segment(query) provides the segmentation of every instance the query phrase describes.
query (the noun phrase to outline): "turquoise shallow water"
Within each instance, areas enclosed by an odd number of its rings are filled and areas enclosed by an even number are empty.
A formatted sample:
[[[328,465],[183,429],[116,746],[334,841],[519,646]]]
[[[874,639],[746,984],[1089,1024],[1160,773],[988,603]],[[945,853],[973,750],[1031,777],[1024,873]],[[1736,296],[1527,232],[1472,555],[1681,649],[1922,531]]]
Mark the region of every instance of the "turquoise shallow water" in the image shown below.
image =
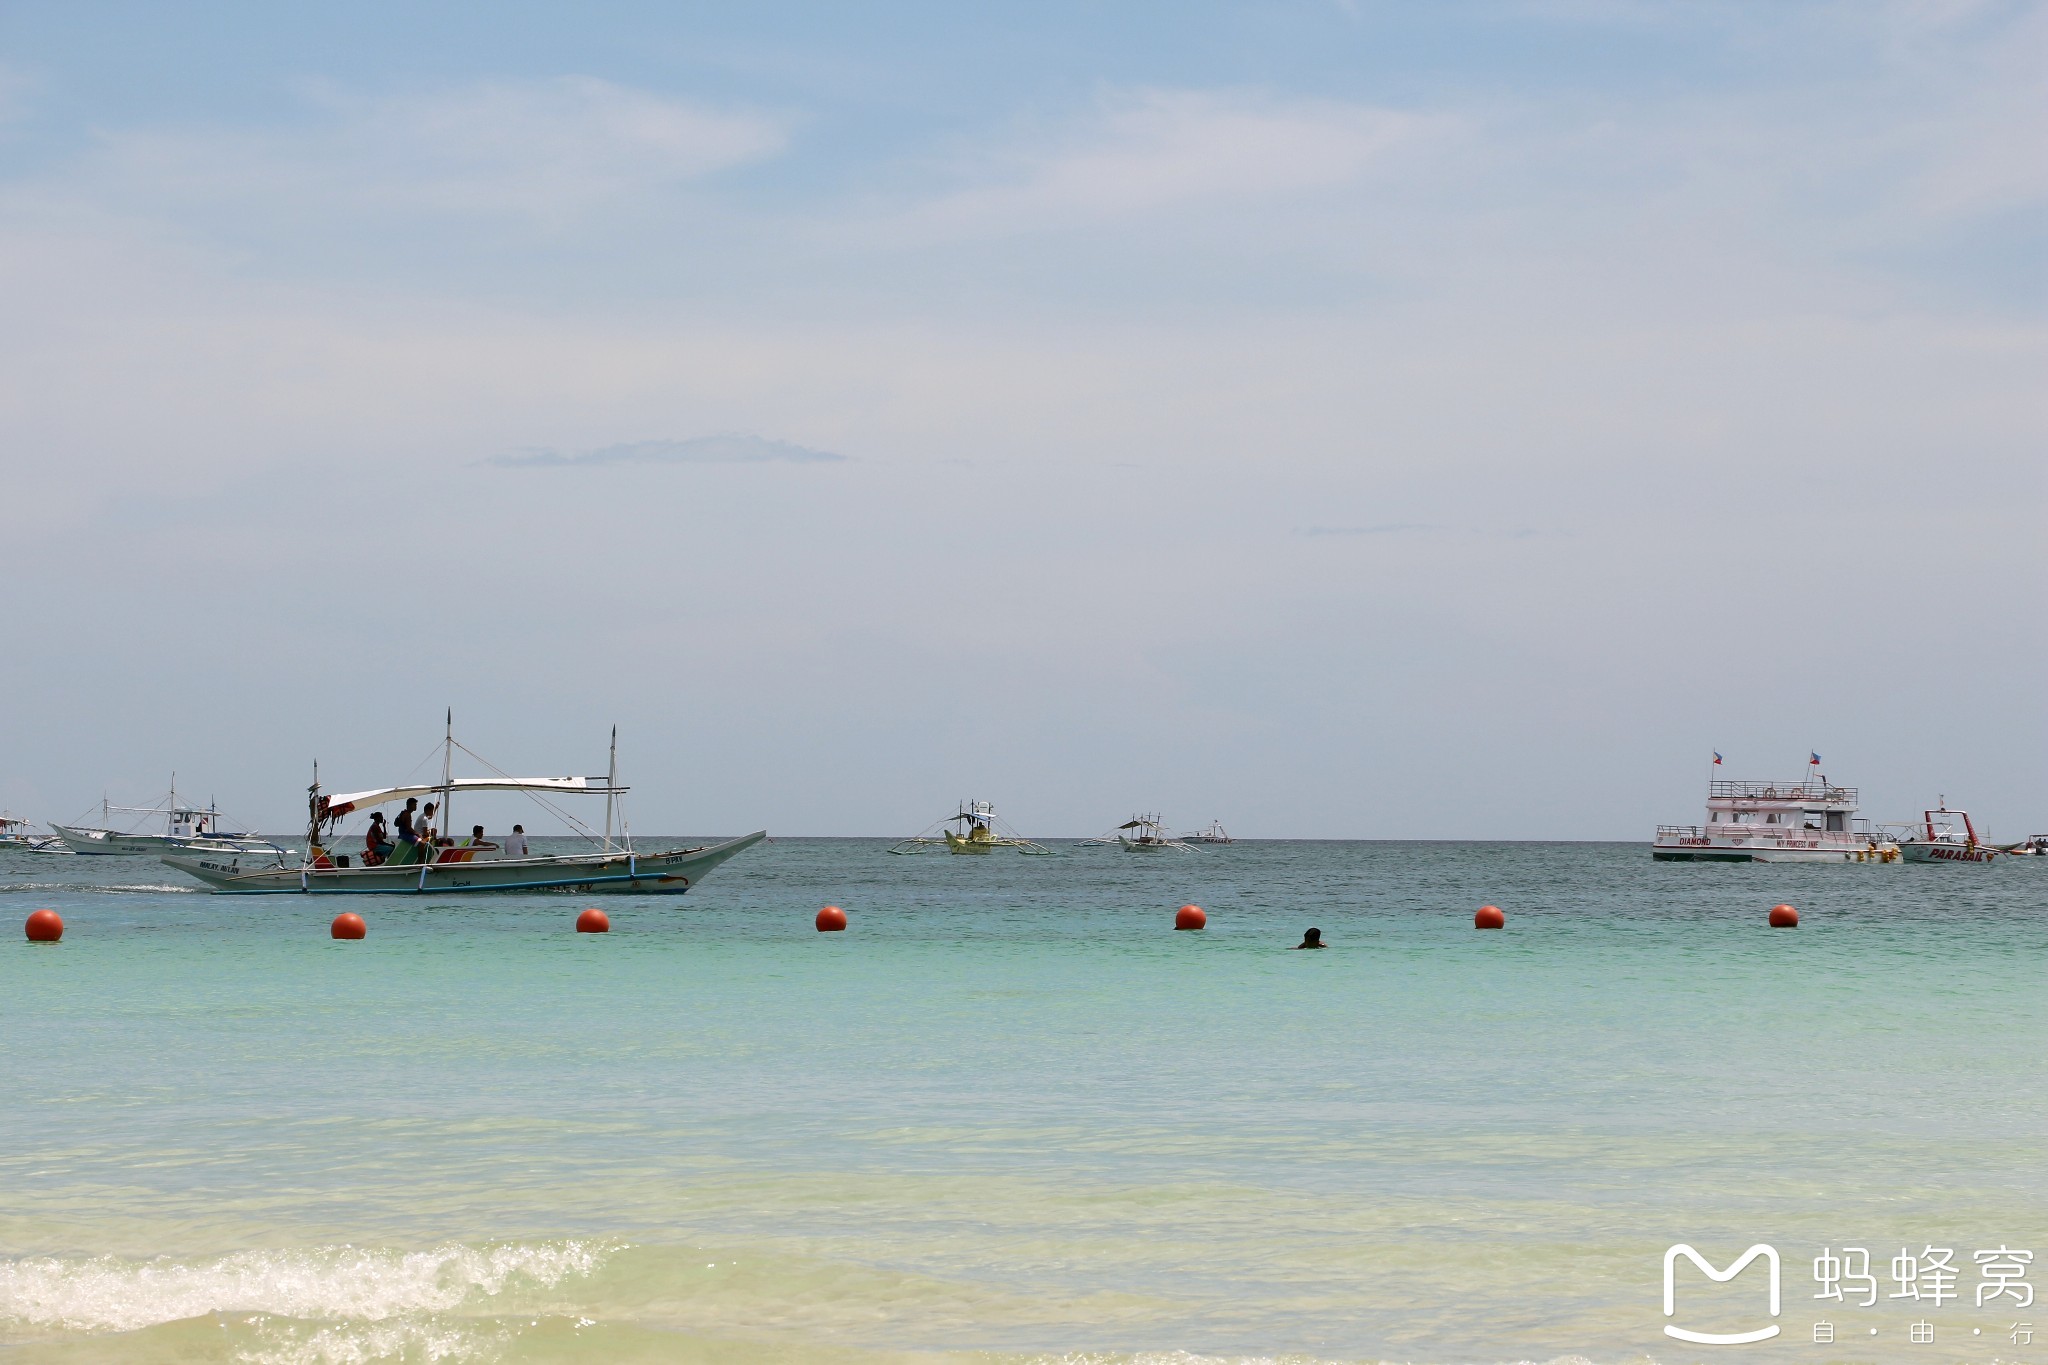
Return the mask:
[[[2039,1347],[2011,1342],[2012,1297],[1977,1308],[1976,1249],[2048,1250],[2046,859],[1979,868],[1655,865],[1642,846],[1256,843],[1153,858],[1083,849],[1057,859],[886,856],[876,841],[792,840],[750,850],[681,902],[529,897],[353,900],[371,928],[360,944],[325,937],[336,903],[195,895],[150,861],[0,855],[0,905],[12,919],[49,904],[69,925],[55,948],[0,939],[0,1339],[20,1361],[695,1360],[1237,1356],[1353,1360],[2048,1360],[2048,1303]],[[1662,1337],[1661,1255],[1682,1240],[1721,1264],[1757,1241],[1783,1254],[1783,1337],[1752,1348],[1689,1347]],[[1956,1248],[1961,1302],[1891,1301],[1890,1258],[1928,1245]],[[1754,1271],[1725,1287],[1685,1280],[1683,1321],[1713,1331],[1764,1322]],[[1848,1243],[1873,1251],[1877,1307],[1814,1301],[1813,1257]],[[574,910],[594,902],[613,913],[613,934],[575,936]],[[1205,933],[1172,933],[1173,907],[1192,898],[1211,910]],[[848,907],[852,930],[819,936],[809,917],[826,900]],[[1797,932],[1762,927],[1777,900],[1802,908]],[[1471,929],[1481,902],[1507,909],[1505,933]],[[1331,951],[1285,951],[1314,923]]]

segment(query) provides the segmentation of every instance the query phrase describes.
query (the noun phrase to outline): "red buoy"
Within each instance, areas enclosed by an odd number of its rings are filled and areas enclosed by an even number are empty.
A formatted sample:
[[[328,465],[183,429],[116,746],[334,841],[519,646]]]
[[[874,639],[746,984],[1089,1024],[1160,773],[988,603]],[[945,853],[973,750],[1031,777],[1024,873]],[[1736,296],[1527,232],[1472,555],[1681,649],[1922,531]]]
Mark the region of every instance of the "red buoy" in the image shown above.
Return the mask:
[[[32,942],[57,942],[61,939],[64,927],[61,917],[53,909],[37,909],[29,915],[25,924],[26,938]]]
[[[848,918],[844,910],[834,905],[826,905],[819,910],[815,918],[815,926],[818,932],[835,932],[847,930]]]
[[[1205,911],[1200,907],[1192,904],[1182,905],[1175,915],[1175,931],[1189,931],[1205,929],[1207,919]]]
[[[608,915],[600,909],[593,907],[580,912],[574,927],[578,933],[607,933],[610,927]]]
[[[1769,926],[1773,928],[1797,928],[1799,923],[1798,911],[1790,904],[1779,904],[1770,910],[1768,918]]]
[[[367,928],[366,923],[362,916],[353,912],[344,912],[334,918],[330,927],[331,937],[338,940],[360,940],[366,937]]]
[[[1498,907],[1487,905],[1482,907],[1476,912],[1474,920],[1475,928],[1482,929],[1503,929],[1505,925],[1505,915]]]

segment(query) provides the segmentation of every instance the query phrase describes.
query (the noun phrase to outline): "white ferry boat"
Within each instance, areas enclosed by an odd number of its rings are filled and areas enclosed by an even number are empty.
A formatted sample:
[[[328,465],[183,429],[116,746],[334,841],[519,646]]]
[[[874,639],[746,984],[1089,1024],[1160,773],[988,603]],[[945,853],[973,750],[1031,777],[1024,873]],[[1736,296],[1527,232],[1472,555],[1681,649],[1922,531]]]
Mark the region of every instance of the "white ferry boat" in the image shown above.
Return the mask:
[[[1858,789],[1836,786],[1817,774],[1801,781],[1754,782],[1711,780],[1704,826],[1658,825],[1652,855],[1657,861],[1890,862],[1898,860],[1899,848],[1855,819]]]

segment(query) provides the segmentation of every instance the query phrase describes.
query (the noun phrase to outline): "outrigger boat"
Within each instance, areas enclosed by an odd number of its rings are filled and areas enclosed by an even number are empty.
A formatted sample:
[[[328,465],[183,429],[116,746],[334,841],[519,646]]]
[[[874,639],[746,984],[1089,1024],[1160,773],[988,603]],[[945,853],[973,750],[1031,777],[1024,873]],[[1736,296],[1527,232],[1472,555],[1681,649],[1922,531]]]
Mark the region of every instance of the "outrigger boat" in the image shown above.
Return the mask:
[[[955,815],[936,822],[921,834],[900,841],[888,850],[891,854],[914,855],[943,849],[952,854],[985,855],[1001,848],[1014,848],[1027,855],[1053,856],[1053,850],[1020,835],[998,819],[990,801],[963,800]]]
[[[1167,833],[1159,816],[1155,815],[1135,815],[1112,831],[1115,841],[1125,852],[1192,851],[1189,844]]]
[[[186,850],[164,855],[161,861],[224,894],[428,894],[535,890],[682,895],[720,864],[766,838],[765,830],[710,845],[645,852],[634,849],[620,799],[630,789],[618,784],[615,729],[609,771],[604,777],[453,777],[452,755],[456,748],[488,767],[492,765],[452,739],[452,717],[439,781],[334,795],[323,793],[317,775],[308,790],[308,849],[296,866],[283,857],[224,850]],[[342,823],[348,815],[416,797],[435,800],[443,829],[452,827],[448,810],[457,793],[524,792],[600,846],[589,852],[519,857],[494,856],[497,847],[466,844],[398,842],[388,860],[370,865],[339,851]],[[602,838],[546,798],[567,795],[604,795],[607,810]]]
[[[1923,822],[1912,837],[1901,841],[1899,846],[1906,862],[1913,863],[1957,862],[1974,863],[1990,863],[1997,854],[2014,850],[1981,842],[1967,811],[1947,809],[1943,795],[1936,809],[1923,811]]]
[[[9,813],[0,813],[0,850],[12,849],[36,852],[68,852],[60,839],[53,835],[39,835],[32,832],[29,821]]]
[[[285,856],[291,852],[256,834],[219,830],[220,814],[214,806],[203,809],[179,802],[173,774],[171,790],[162,803],[148,807],[115,806],[104,798],[99,826],[51,824],[52,829],[72,852],[89,855],[158,854],[184,847],[247,852]],[[118,829],[111,818],[114,813],[141,816],[160,815],[165,817],[163,833],[143,833],[138,828]]]

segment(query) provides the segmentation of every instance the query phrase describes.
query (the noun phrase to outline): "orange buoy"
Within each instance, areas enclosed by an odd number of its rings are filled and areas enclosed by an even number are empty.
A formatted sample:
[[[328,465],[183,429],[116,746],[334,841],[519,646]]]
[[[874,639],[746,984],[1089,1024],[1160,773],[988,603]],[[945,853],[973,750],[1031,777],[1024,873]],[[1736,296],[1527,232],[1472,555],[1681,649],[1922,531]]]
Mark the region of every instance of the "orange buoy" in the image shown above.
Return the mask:
[[[600,909],[593,907],[580,912],[574,927],[578,933],[607,933],[610,927],[608,915]]]
[[[61,939],[64,927],[62,919],[54,910],[45,908],[34,911],[28,917],[25,924],[26,938],[32,942],[57,942]]]
[[[1175,931],[1189,931],[1205,929],[1207,919],[1205,911],[1197,905],[1189,904],[1181,906],[1175,915]]]
[[[1482,929],[1503,929],[1505,925],[1505,915],[1498,907],[1487,905],[1482,907],[1476,912],[1474,920],[1475,928]]]
[[[1768,918],[1769,926],[1773,928],[1797,928],[1799,923],[1799,915],[1797,910],[1789,904],[1779,904],[1770,910]]]
[[[835,905],[826,905],[819,910],[815,918],[815,926],[818,932],[835,932],[847,930],[848,925],[848,917],[843,909]]]
[[[367,928],[366,923],[362,916],[353,912],[344,912],[334,918],[330,927],[331,937],[335,939],[361,940],[366,937]]]

